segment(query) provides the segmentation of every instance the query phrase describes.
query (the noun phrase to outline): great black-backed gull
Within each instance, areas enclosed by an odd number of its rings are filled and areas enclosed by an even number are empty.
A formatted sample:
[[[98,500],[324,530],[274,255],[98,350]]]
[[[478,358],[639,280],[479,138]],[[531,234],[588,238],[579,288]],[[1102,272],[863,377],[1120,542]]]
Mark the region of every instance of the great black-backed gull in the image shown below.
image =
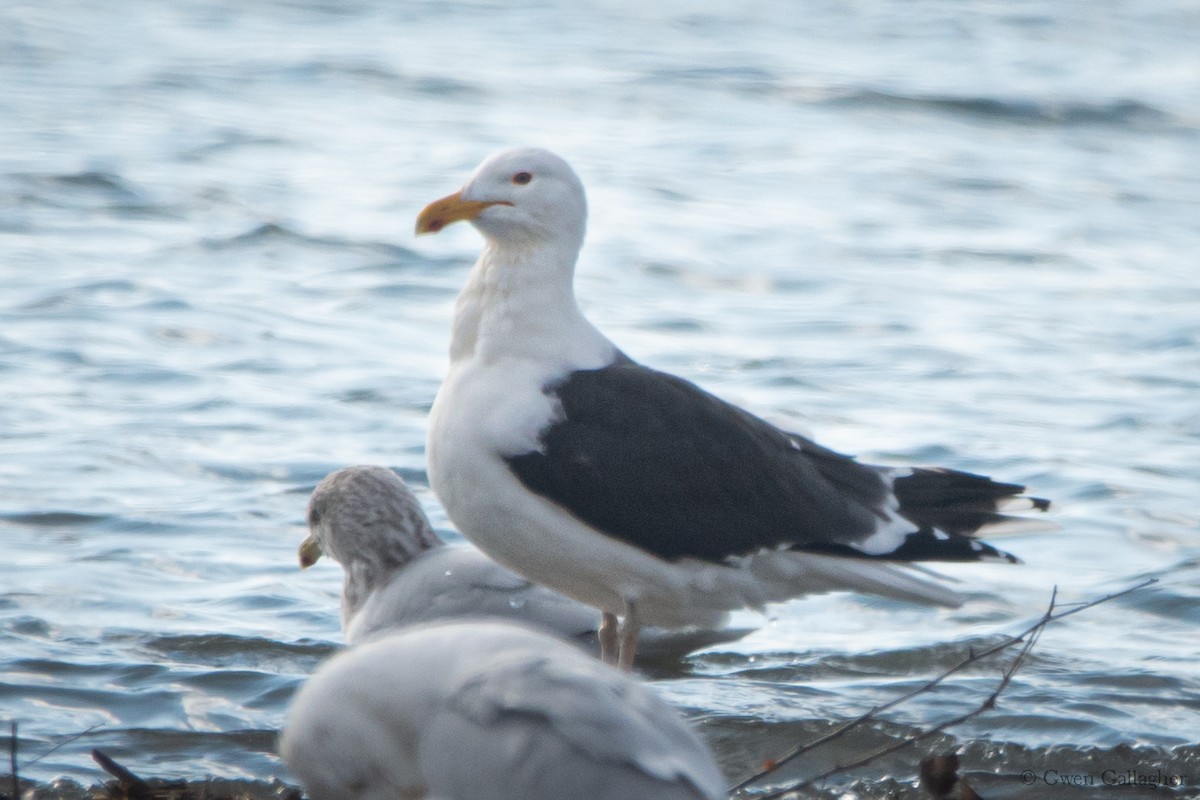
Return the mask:
[[[280,743],[280,753],[312,798],[322,800],[564,800],[717,800],[726,796],[724,780],[704,745],[672,709],[642,683],[547,635],[508,623],[462,621],[418,626],[352,648],[327,661],[305,684],[292,701]]]
[[[395,472],[383,466],[363,465],[339,469],[321,480],[310,495],[307,510],[309,533],[298,549],[301,568],[310,567],[325,554],[344,568],[341,609],[343,637],[348,645],[358,644],[388,631],[430,621],[458,618],[499,618],[526,623],[595,652],[597,645],[597,617],[595,609],[535,583],[493,561],[473,546],[446,543],[436,534],[413,492]],[[695,649],[739,638],[750,631],[741,629],[675,631],[651,628],[644,632],[639,653],[651,659],[678,658]]]
[[[493,557],[517,571],[602,610],[602,651],[628,668],[640,625],[708,625],[727,610],[814,592],[852,590],[935,604],[958,605],[958,593],[892,562],[1018,560],[972,537],[982,526],[1007,520],[1000,509],[1048,507],[1042,499],[1019,497],[1025,487],[955,470],[869,466],[764,421],[680,378],[639,365],[623,353],[583,316],[573,293],[573,272],[586,230],[586,200],[581,180],[564,160],[542,149],[515,149],[485,159],[461,190],[428,205],[417,218],[416,233],[433,233],[456,221],[468,220],[483,234],[486,244],[457,301],[450,348],[451,366],[431,411],[427,453],[431,484],[458,530]]]

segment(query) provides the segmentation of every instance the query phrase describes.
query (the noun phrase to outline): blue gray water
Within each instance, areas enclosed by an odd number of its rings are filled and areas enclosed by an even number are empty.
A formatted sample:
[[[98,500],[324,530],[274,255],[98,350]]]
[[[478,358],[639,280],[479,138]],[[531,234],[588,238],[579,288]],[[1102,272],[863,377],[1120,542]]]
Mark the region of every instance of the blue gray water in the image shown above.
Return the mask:
[[[479,160],[499,147],[538,143],[563,153],[586,180],[593,214],[577,287],[588,314],[631,355],[873,461],[947,464],[1021,482],[1058,502],[1057,529],[1003,539],[1025,565],[947,568],[972,598],[960,611],[926,610],[847,595],[800,600],[775,608],[750,639],[663,671],[656,685],[697,722],[733,778],[792,743],[882,702],[1042,613],[1054,585],[1072,603],[1156,576],[1160,584],[1053,626],[996,709],[935,739],[934,750],[962,745],[966,767],[990,796],[1021,797],[1020,773],[1082,775],[1102,797],[1104,769],[1185,774],[1200,793],[1200,166],[1200,6],[1193,0],[992,3],[781,0],[742,3],[388,2],[376,0],[6,2],[0,7],[0,721],[19,721],[21,774],[32,779],[102,780],[87,752],[97,746],[140,775],[291,780],[272,748],[290,693],[339,642],[336,565],[296,570],[306,494],[325,473],[352,462],[390,464],[415,486],[441,529],[448,527],[422,471],[425,418],[444,368],[452,300],[480,243],[466,225],[415,242],[412,221],[425,202],[456,188]],[[840,759],[966,711],[990,690],[1000,667],[980,666],[814,762]],[[840,784],[850,796],[874,796],[910,782],[917,754],[901,754]]]

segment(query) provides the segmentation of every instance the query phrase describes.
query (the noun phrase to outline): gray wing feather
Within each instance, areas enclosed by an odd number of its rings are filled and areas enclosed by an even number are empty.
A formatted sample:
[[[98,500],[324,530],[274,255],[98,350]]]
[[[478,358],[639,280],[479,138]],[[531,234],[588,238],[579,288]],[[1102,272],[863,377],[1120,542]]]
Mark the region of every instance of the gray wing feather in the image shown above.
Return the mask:
[[[724,796],[724,779],[715,769],[702,743],[678,719],[673,711],[647,689],[601,669],[580,669],[581,665],[522,652],[489,671],[486,676],[466,680],[453,694],[453,700],[427,729],[421,759],[426,776],[436,785],[451,787],[453,796],[462,800],[527,800],[531,798],[589,797],[594,800],[710,800]],[[454,752],[471,752],[472,768],[464,772]],[[495,782],[481,786],[482,775],[495,776]]]
[[[350,623],[346,635],[347,643],[361,642],[386,630],[441,619],[493,617],[526,622],[568,640],[595,634],[598,612],[548,589],[537,585],[496,563],[473,547],[448,545],[428,552],[407,565],[385,586],[375,592]]]
[[[349,623],[345,635],[348,644],[361,643],[398,628],[439,620],[475,618],[497,618],[527,623],[598,654],[597,626],[600,611],[532,582],[491,560],[485,554],[467,545],[448,545],[430,550],[403,567],[388,584],[375,591]],[[678,659],[697,649],[740,639],[751,629],[673,631],[647,627],[640,638],[639,653],[649,659]]]

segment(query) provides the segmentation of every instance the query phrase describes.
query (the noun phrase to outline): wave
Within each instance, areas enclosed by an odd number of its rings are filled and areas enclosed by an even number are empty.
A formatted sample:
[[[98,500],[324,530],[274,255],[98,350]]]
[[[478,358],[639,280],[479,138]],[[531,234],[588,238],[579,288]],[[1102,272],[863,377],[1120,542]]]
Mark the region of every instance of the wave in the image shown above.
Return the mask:
[[[292,246],[306,249],[310,248],[331,251],[350,252],[391,262],[407,264],[420,261],[421,257],[413,250],[393,243],[375,240],[358,240],[335,236],[312,235],[303,233],[277,221],[269,221],[260,223],[244,231],[227,236],[206,238],[199,241],[199,245],[203,250],[211,252],[222,252],[248,249],[253,250],[265,247]]]
[[[916,94],[898,93],[875,89],[851,89],[840,92],[833,92],[821,102],[832,105],[924,111],[984,118],[1022,124],[1065,125],[1107,125],[1138,128],[1183,127],[1185,122],[1165,110],[1141,101],[1132,99],[1117,99],[1105,101],[1091,101],[1062,98],[1052,99],[1018,98],[939,94]]]
[[[648,82],[677,82],[691,86],[754,96],[775,96],[794,104],[934,113],[1029,125],[1108,126],[1147,129],[1175,128],[1196,130],[1200,123],[1139,99],[1119,98],[1093,100],[1067,97],[1012,97],[912,91],[899,91],[869,86],[807,85],[792,82],[766,70],[748,67],[711,67],[703,68],[656,70],[646,76]]]

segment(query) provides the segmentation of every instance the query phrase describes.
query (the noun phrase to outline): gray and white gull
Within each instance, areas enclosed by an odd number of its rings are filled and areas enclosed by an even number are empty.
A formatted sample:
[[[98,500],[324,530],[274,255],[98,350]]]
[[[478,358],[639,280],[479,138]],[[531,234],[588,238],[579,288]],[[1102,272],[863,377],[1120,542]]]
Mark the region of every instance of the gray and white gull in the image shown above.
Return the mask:
[[[280,742],[280,753],[312,798],[323,800],[641,800],[714,800],[725,797],[725,782],[704,745],[676,713],[647,686],[556,639],[524,627],[492,621],[456,622],[419,625],[343,651],[321,666],[293,698]]]
[[[954,607],[961,595],[911,565],[918,561],[1018,560],[975,538],[981,528],[1010,520],[1003,511],[1047,509],[1048,501],[1023,496],[1024,487],[957,470],[867,465],[765,421],[687,381],[634,362],[583,316],[574,296],[573,274],[585,233],[587,209],[582,182],[563,159],[545,150],[526,148],[502,152],[483,161],[461,190],[428,205],[417,218],[416,233],[434,233],[457,221],[470,221],[484,236],[483,250],[458,298],[451,333],[449,370],[431,411],[427,453],[430,483],[458,530],[505,566],[602,610],[601,641],[605,657],[630,666],[641,625],[710,625],[727,611],[815,592],[847,590]]]
[[[469,544],[448,544],[437,535],[414,493],[396,473],[383,466],[361,465],[339,469],[321,480],[310,495],[306,514],[309,533],[298,549],[301,568],[308,568],[324,555],[339,563],[344,569],[341,609],[343,636],[346,644],[355,645],[389,630],[435,620],[490,617],[526,623],[595,652],[598,619],[594,609],[533,582],[495,562]],[[746,629],[676,631],[656,629],[646,631],[644,654],[649,659],[679,658],[692,650],[735,639],[750,632]]]

